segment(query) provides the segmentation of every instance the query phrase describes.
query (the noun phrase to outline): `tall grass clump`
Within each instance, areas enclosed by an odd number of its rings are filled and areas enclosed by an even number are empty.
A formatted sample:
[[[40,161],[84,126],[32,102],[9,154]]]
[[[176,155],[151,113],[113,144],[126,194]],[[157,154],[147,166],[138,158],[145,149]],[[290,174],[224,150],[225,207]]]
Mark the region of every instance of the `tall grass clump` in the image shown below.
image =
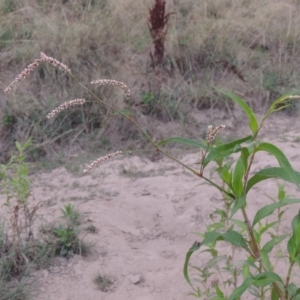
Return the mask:
[[[300,184],[300,173],[294,170],[288,159],[280,149],[273,144],[259,140],[260,132],[268,118],[274,113],[286,108],[292,100],[298,100],[300,96],[289,93],[272,102],[260,121],[246,102],[234,94],[218,90],[217,92],[228,97],[238,106],[242,109],[249,121],[249,135],[226,143],[216,140],[216,136],[220,131],[225,129],[225,125],[207,127],[206,139],[198,141],[177,137],[169,137],[158,142],[153,139],[150,134],[139,125],[131,111],[119,109],[112,104],[101,99],[97,94],[78,81],[70,69],[66,65],[51,57],[41,53],[41,56],[15,79],[12,84],[19,84],[19,80],[31,73],[39,66],[46,63],[60,69],[81,86],[90,96],[90,100],[80,99],[71,100],[60,105],[49,112],[48,118],[55,118],[64,110],[84,105],[90,101],[121,116],[135,127],[154,150],[161,153],[188,170],[201,181],[210,185],[222,195],[223,205],[212,214],[212,224],[207,225],[205,232],[198,234],[202,241],[196,241],[187,252],[183,270],[184,276],[187,282],[191,287],[193,296],[204,299],[226,299],[230,300],[239,299],[245,293],[249,293],[258,299],[300,299],[300,289],[296,274],[299,270],[300,260],[300,213],[296,212],[291,222],[288,233],[283,233],[278,229],[284,212],[281,208],[300,203],[300,199],[289,197],[283,187],[279,185],[278,198],[274,202],[258,208],[253,218],[250,218],[247,204],[250,200],[249,193],[255,193],[256,184],[263,184],[265,180],[280,179],[299,188]],[[188,165],[167,152],[163,147],[169,143],[179,143],[199,148],[199,159],[196,168]],[[277,160],[277,165],[264,168],[258,171],[253,171],[253,163],[257,158],[257,154],[262,151],[266,152]],[[191,255],[201,249],[200,254],[208,253],[211,257],[203,268],[190,264]],[[91,83],[107,85],[112,85],[123,90],[128,100],[131,96],[130,91],[127,85],[122,82],[106,79],[99,79]],[[89,171],[108,160],[120,155],[127,155],[124,149],[101,157],[89,165],[84,172]],[[278,270],[277,260],[272,256],[278,246],[282,252],[282,256],[276,259],[283,259],[286,263],[286,270]],[[231,256],[223,252],[224,247],[219,247],[220,242],[230,244],[232,251]],[[216,269],[220,279],[214,281],[209,285],[209,279]],[[64,214],[71,215],[72,207],[65,207]],[[198,280],[194,280],[191,270],[195,271]],[[276,219],[271,221],[265,218],[271,215]],[[62,248],[64,253],[68,254],[69,249]],[[241,255],[236,262],[237,251]],[[214,168],[208,170],[208,164]],[[10,84],[5,92],[10,91]],[[69,245],[68,237],[64,240]]]
[[[299,32],[300,16],[296,13],[299,5],[296,1],[264,0],[242,1],[225,0],[181,1],[157,1],[111,0],[79,1],[71,0],[59,2],[41,0],[12,1],[0,0],[0,64],[3,71],[0,75],[1,88],[9,84],[7,80],[17,73],[17,69],[25,67],[37,52],[43,51],[65,62],[86,86],[95,78],[113,78],[124,81],[132,87],[131,101],[120,102],[119,91],[101,86],[93,86],[92,90],[125,111],[133,107],[142,126],[153,123],[178,122],[185,124],[189,111],[217,107],[228,110],[233,108],[219,100],[220,95],[210,87],[217,86],[229,90],[246,99],[251,108],[258,110],[269,105],[270,100],[294,88],[299,81]],[[33,72],[32,81],[24,83],[19,89],[12,91],[7,98],[0,97],[1,113],[1,145],[2,161],[7,161],[9,151],[15,140],[24,141],[31,135],[37,149],[31,155],[33,159],[46,155],[54,157],[67,146],[85,148],[88,143],[90,151],[102,147],[115,150],[126,140],[134,139],[136,130],[114,114],[109,108],[102,109],[89,102],[80,110],[66,110],[54,120],[54,126],[41,117],[43,112],[60,104],[58,99],[79,98],[90,100],[90,94],[80,88],[67,74],[56,71],[46,65],[39,65]],[[150,52],[161,65],[159,74],[153,70]],[[160,10],[154,10],[155,3],[160,3]],[[20,108],[20,99],[24,105]]]

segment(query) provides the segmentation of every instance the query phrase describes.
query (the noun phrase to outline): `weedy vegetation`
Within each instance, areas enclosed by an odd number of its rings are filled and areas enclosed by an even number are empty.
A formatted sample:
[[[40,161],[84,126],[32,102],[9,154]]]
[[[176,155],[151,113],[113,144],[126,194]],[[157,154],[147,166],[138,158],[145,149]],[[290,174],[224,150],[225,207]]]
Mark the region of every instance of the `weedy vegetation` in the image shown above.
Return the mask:
[[[58,7],[53,1],[24,2],[0,1],[0,15],[4,17],[0,35],[0,50],[10,51],[16,41],[21,43],[17,50],[10,53],[8,65],[23,64],[39,50],[52,53],[51,45],[61,45],[56,59],[43,53],[18,76],[4,91],[10,95],[1,116],[7,141],[18,140],[18,136],[25,137],[25,144],[16,143],[17,152],[1,168],[2,189],[7,196],[6,206],[10,215],[9,235],[1,226],[1,256],[0,293],[7,288],[11,278],[20,278],[19,283],[8,291],[18,293],[31,262],[36,262],[42,248],[47,257],[57,254],[69,257],[76,253],[84,253],[86,248],[79,237],[80,215],[71,204],[62,209],[63,224],[41,230],[47,237],[41,245],[34,242],[32,226],[40,205],[30,206],[30,182],[24,153],[33,139],[36,144],[30,155],[34,157],[50,154],[77,140],[93,149],[103,145],[109,150],[111,144],[124,145],[124,141],[131,138],[135,141],[137,131],[143,138],[143,144],[169,158],[221,193],[224,206],[215,210],[205,231],[198,234],[200,241],[196,241],[187,252],[183,268],[184,277],[191,288],[191,295],[200,299],[232,300],[251,295],[258,299],[300,300],[300,284],[297,280],[300,262],[300,213],[295,213],[288,233],[281,232],[280,225],[285,212],[284,207],[300,203],[300,199],[289,197],[282,184],[278,186],[278,197],[271,203],[258,208],[253,218],[249,217],[247,206],[250,192],[255,194],[255,186],[267,180],[279,179],[300,188],[300,176],[280,149],[274,145],[260,140],[260,132],[269,117],[280,110],[296,107],[300,96],[285,92],[296,87],[299,81],[299,68],[294,68],[299,62],[299,16],[296,12],[299,4],[294,1],[200,1],[173,1],[173,8],[168,10],[165,1],[156,1],[149,11],[148,31],[139,22],[141,13],[149,8],[139,1],[94,1],[88,3],[82,1],[78,7],[73,0],[66,1]],[[229,111],[232,103],[240,108],[249,119],[249,135],[224,143],[215,137],[225,126],[207,127],[206,139],[196,141],[188,138],[170,137],[157,142],[136,115],[136,108],[145,116],[152,116],[166,123],[178,118],[182,123],[190,110],[219,106],[219,99],[230,99],[226,106]],[[198,167],[190,166],[175,157],[166,150],[166,146],[175,143],[197,148],[199,153]],[[261,150],[276,158],[277,165],[254,172],[253,163]],[[128,150],[114,152],[101,157],[86,167],[85,173],[114,157],[127,155]],[[204,267],[199,267],[190,260],[195,253],[211,256]],[[23,84],[21,88],[15,90],[15,86],[28,75],[33,75],[33,80]],[[254,111],[262,105],[267,108],[260,121]],[[99,288],[109,284],[100,274],[95,280]],[[287,270],[278,270],[277,260],[285,260]],[[118,80],[94,78],[128,78],[131,91],[126,84]],[[224,243],[231,245],[231,255],[222,252]],[[47,110],[49,122],[38,117]],[[59,104],[57,100],[68,96],[72,100]],[[249,103],[243,100],[243,96],[257,99]],[[112,95],[125,93],[124,101]],[[88,135],[94,141],[92,147],[86,141]],[[145,68],[140,71],[141,61],[146,61]],[[8,299],[24,299],[15,294]],[[219,274],[219,280],[211,279],[214,274]],[[34,35],[40,43],[32,43]],[[235,89],[235,94],[223,91]],[[106,40],[100,47],[97,41]],[[146,51],[154,45],[154,52]],[[121,62],[124,66],[123,72],[119,66]],[[274,252],[281,253],[275,259]],[[241,258],[236,262],[237,252]],[[107,20],[99,24],[98,19]],[[220,86],[222,90],[211,87]]]
[[[132,123],[154,149],[190,171],[197,177],[219,191],[223,197],[223,207],[216,210],[212,215],[212,224],[208,225],[205,232],[198,234],[203,239],[194,243],[187,253],[183,271],[185,279],[190,285],[193,291],[190,295],[205,299],[226,299],[231,300],[238,299],[245,293],[249,293],[260,299],[300,299],[300,287],[293,281],[296,269],[300,264],[300,212],[296,214],[291,222],[290,233],[281,234],[278,229],[284,212],[283,207],[300,203],[300,199],[291,198],[286,193],[283,186],[279,185],[278,199],[272,203],[259,208],[251,221],[248,215],[247,208],[248,194],[258,183],[272,179],[279,179],[294,185],[299,189],[300,183],[300,173],[293,169],[288,159],[280,149],[273,144],[259,140],[259,133],[270,115],[287,107],[291,100],[298,100],[300,96],[290,93],[280,97],[272,103],[260,121],[250,107],[242,99],[231,93],[217,90],[232,100],[243,110],[249,121],[250,135],[225,143],[219,141],[215,142],[217,134],[226,127],[222,124],[216,127],[208,126],[205,140],[196,141],[178,137],[169,138],[156,142],[151,137],[136,121],[130,111],[124,111],[103,100],[78,81],[67,66],[53,58],[41,53],[40,57],[16,78],[13,84],[17,84],[20,78],[25,77],[41,64],[48,63],[64,72],[89,92],[99,106],[110,109]],[[76,252],[77,244],[75,225],[79,219],[79,215],[72,205],[65,205],[62,213],[67,225],[56,228],[53,232],[54,236],[58,238],[59,254],[69,256]],[[199,160],[197,169],[188,165],[165,151],[163,147],[169,143],[179,143],[199,148]],[[279,166],[267,167],[255,173],[251,169],[257,153],[262,151],[266,152],[277,160]],[[48,119],[54,118],[63,110],[87,104],[85,99],[76,99],[64,103],[53,109],[48,115]],[[204,268],[190,265],[190,257],[200,249],[212,256]],[[272,252],[280,245],[283,252],[282,258],[287,262],[286,275],[281,275],[273,259]],[[83,172],[87,173],[107,160],[126,155],[126,151],[118,151],[101,157],[90,164]],[[112,85],[123,89],[126,98],[130,100],[130,90],[124,83],[113,80],[102,79],[91,82],[103,85]],[[220,241],[230,244],[232,248],[232,255],[222,254],[222,249],[217,248]],[[213,273],[213,269],[219,271],[221,281],[215,279],[211,288],[207,286],[208,280]],[[245,256],[237,264],[234,260],[237,249],[241,250]],[[191,269],[197,270],[199,278],[198,282],[192,279]],[[269,222],[266,218],[276,212],[276,221]],[[98,277],[98,285],[106,284],[102,277]],[[13,228],[16,232],[14,236],[20,236],[17,226],[13,224]],[[218,179],[209,175],[210,172],[216,173]],[[13,216],[17,215],[15,206],[12,211]],[[209,165],[214,165],[212,171],[207,170]],[[232,154],[238,155],[237,159],[232,159]],[[11,84],[6,90],[10,90]]]
[[[58,226],[43,225],[39,236],[34,226],[41,203],[34,204],[31,192],[31,180],[29,176],[30,165],[26,160],[26,151],[30,149],[31,141],[29,138],[24,144],[16,142],[16,151],[12,154],[8,163],[0,165],[0,180],[1,192],[6,196],[5,209],[5,217],[0,218],[0,300],[11,299],[19,300],[24,299],[29,299],[30,295],[30,281],[28,276],[33,270],[49,266],[53,257],[57,255],[68,257],[79,254],[84,256],[88,254],[91,246],[83,241],[80,237],[80,229],[79,227],[81,218],[80,214],[73,205],[69,204],[65,205],[61,210],[63,223]],[[48,230],[44,230],[47,226]]]
[[[94,282],[97,288],[103,292],[106,292],[110,290],[113,284],[114,283],[112,279],[107,276],[103,275],[101,275],[100,273],[96,275],[94,279]]]

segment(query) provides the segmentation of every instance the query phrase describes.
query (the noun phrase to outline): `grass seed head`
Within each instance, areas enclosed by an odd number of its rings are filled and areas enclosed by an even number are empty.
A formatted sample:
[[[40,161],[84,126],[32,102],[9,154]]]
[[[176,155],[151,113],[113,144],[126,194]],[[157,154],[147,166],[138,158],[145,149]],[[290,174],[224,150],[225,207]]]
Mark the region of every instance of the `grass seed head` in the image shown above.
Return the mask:
[[[206,152],[202,147],[200,150],[200,160],[202,163],[205,157],[206,153]]]
[[[6,93],[9,93],[13,86],[23,79],[27,77],[42,61],[42,59],[35,59],[35,61],[29,65],[17,76],[11,84],[4,89],[5,94]]]
[[[90,164],[83,172],[86,173],[92,169],[93,168],[104,162],[117,156],[123,154],[123,152],[121,151],[116,151],[118,152],[111,153],[105,156],[99,158]]]
[[[206,142],[209,144],[213,142],[217,133],[222,129],[225,128],[225,125],[222,124],[218,126],[213,129],[213,128],[210,124],[208,127],[207,131]]]
[[[300,99],[300,95],[292,95],[286,98],[287,100],[294,99]]]
[[[37,66],[44,62],[47,62],[53,65],[58,68],[68,72],[71,72],[69,68],[64,64],[53,58],[48,56],[42,52],[40,53],[40,57],[39,59],[35,59],[33,63],[29,64],[14,80],[11,84],[4,89],[5,94],[6,93],[9,93],[13,86],[23,79],[27,77]]]
[[[76,99],[64,103],[60,105],[51,111],[47,116],[48,119],[50,119],[54,117],[63,110],[67,109],[73,106],[79,105],[83,105],[86,101],[85,99]]]
[[[91,82],[91,84],[98,84],[103,86],[106,85],[118,86],[123,89],[125,94],[126,98],[127,99],[129,100],[131,96],[130,94],[130,90],[128,86],[122,82],[114,80],[108,79],[99,79],[101,80],[96,80]]]
[[[47,62],[51,64],[60,69],[70,73],[71,71],[66,65],[53,58],[48,56],[42,52],[40,53],[40,57],[43,62]]]

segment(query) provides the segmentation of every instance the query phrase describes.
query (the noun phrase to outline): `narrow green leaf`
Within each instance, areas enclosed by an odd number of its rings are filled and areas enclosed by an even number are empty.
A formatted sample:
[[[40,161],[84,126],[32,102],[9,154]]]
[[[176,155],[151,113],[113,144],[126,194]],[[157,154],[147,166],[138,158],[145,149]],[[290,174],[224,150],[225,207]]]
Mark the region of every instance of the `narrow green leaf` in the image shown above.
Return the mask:
[[[215,223],[212,224],[207,226],[207,230],[210,231],[218,229],[224,228],[224,224],[223,224],[219,222]]]
[[[223,233],[223,237],[224,241],[226,241],[237,247],[241,247],[247,250],[248,250],[248,246],[245,240],[241,234],[235,231],[229,231],[225,233]]]
[[[221,179],[228,185],[231,190],[232,188],[232,184],[231,186],[232,179],[232,175],[228,170],[228,169],[224,167],[220,167],[216,170],[219,174]]]
[[[293,234],[292,232],[293,236],[294,236],[300,239],[299,231],[300,229],[300,210],[297,215],[293,218],[292,223],[292,228]]]
[[[262,237],[263,233],[264,233],[270,229],[271,228],[275,226],[278,222],[279,221],[275,221],[270,223],[266,222],[268,223],[264,225],[266,226],[262,226],[260,229],[259,227],[259,233]]]
[[[249,152],[247,148],[242,148],[240,157],[237,162],[233,173],[232,180],[232,186],[234,193],[236,197],[241,197],[241,196],[243,192],[243,181],[244,175],[248,165],[248,162]]]
[[[270,215],[277,209],[283,206],[291,204],[300,203],[300,199],[290,199],[286,198],[288,199],[283,199],[282,201],[268,205],[267,205],[262,208],[258,210],[253,220],[252,226],[254,227],[254,225],[264,218]]]
[[[277,197],[279,201],[283,200],[286,196],[285,187],[284,185],[280,184],[278,184],[278,195]]]
[[[284,180],[284,181],[294,183],[294,179],[291,180],[290,176],[288,176],[284,169],[280,167],[272,167],[264,169],[263,169],[257,172],[254,176],[249,179],[247,185],[246,190],[247,194],[248,192],[253,186],[262,181],[267,179],[276,178]],[[300,183],[300,173],[295,171],[294,172],[293,178],[296,177],[296,181]]]
[[[237,247],[241,247],[248,251],[248,246],[246,242],[241,234],[235,231],[230,230],[230,231],[223,233],[214,231],[206,233],[204,239],[201,243],[201,245],[208,245],[213,244],[217,241],[222,240],[226,241]]]
[[[248,264],[244,264],[243,267],[242,271],[244,280],[249,277],[250,273],[250,268]]]
[[[207,148],[207,144],[205,140],[195,141],[187,138],[179,137],[172,137],[163,140],[157,143],[157,147],[159,147],[165,144],[170,143],[178,143],[193,147],[199,148],[203,148],[205,149]]]
[[[274,246],[278,244],[290,235],[288,234],[284,234],[279,236],[274,237],[263,246],[262,250],[266,252],[267,253],[271,252],[272,251]]]
[[[292,235],[289,241],[287,246],[289,254],[290,254],[290,257],[292,260],[297,259],[295,260],[299,262],[299,260],[297,256],[300,254],[300,210],[297,215],[293,218],[292,223]]]
[[[216,243],[216,242],[222,235],[222,233],[215,231],[211,231],[213,232],[209,232],[205,233],[205,237],[203,241],[200,243],[203,245],[208,245]]]
[[[218,285],[215,286],[216,292],[216,294],[222,299],[224,299],[224,294],[221,290]]]
[[[280,276],[277,274],[273,272],[263,272],[253,277],[255,280],[254,284],[256,287],[260,287],[268,285],[274,282],[278,282],[283,283],[283,282]]]
[[[210,253],[212,256],[213,257],[217,257],[218,255],[218,251],[214,249],[206,249],[202,251],[201,252],[201,253],[206,252]]]
[[[204,161],[204,166],[206,166],[210,161],[214,161],[217,159],[227,157],[232,154],[238,152],[242,149],[241,144],[247,142],[249,142],[253,140],[253,136],[247,136],[247,137],[233,141],[229,143],[223,144],[214,148],[211,148],[209,153],[206,157]]]
[[[22,154],[23,151],[22,146],[17,140],[15,144],[17,149],[20,155],[21,154]]]
[[[235,300],[239,299],[242,294],[252,285],[255,280],[251,277],[247,277],[249,278],[246,278],[242,284],[243,285],[241,285],[235,289],[229,297],[228,300]]]
[[[274,282],[282,282],[282,280],[276,273],[270,272],[265,272],[263,273],[262,273],[252,277],[248,277],[240,286],[233,291],[233,293],[229,296],[228,300],[235,300],[239,298],[251,285],[253,285],[257,287],[264,286],[268,285]]]
[[[233,173],[232,182],[232,188],[236,198],[241,196],[243,192],[243,178],[245,171],[244,167],[243,169],[243,163],[242,165],[241,160],[238,160]]]
[[[287,248],[289,255],[290,262],[294,262],[295,260],[295,256],[296,258],[297,252],[295,238],[293,235],[288,241],[287,244]]]
[[[284,171],[285,175],[290,179],[288,181],[293,183],[298,186],[300,182],[298,177],[292,167],[289,161],[282,151],[274,145],[269,143],[261,143],[255,150],[255,152],[261,151],[265,151],[269,153],[274,156],[277,160],[280,166]]]
[[[300,288],[299,290],[296,285],[294,283],[290,283],[288,287],[288,294],[289,298],[287,299],[294,299],[292,300],[296,299],[293,297],[295,296],[300,293],[299,292]]]
[[[271,300],[279,300],[279,296],[276,290],[277,289],[272,288],[271,296]]]
[[[246,197],[245,193],[241,193],[243,194],[239,197],[238,197],[234,200],[234,204],[231,212],[231,217],[230,215],[231,219],[240,208],[241,210],[241,208],[246,206]]]
[[[207,270],[212,268],[216,266],[221,262],[226,260],[227,259],[226,255],[221,255],[223,256],[217,256],[212,258],[207,262],[205,264],[205,269]]]
[[[231,93],[227,92],[217,89],[220,92],[229,97],[239,105],[249,118],[249,127],[253,133],[255,135],[257,132],[258,128],[259,128],[257,119],[254,113],[248,105],[241,99],[235,95]]]
[[[189,250],[186,255],[185,263],[184,264],[184,268],[183,270],[184,276],[186,280],[193,289],[196,293],[197,291],[193,286],[189,277],[188,270],[188,266],[190,258],[194,252],[198,250],[200,248],[201,244],[199,242],[195,242],[191,248]]]
[[[263,249],[261,249],[261,258],[263,265],[266,271],[267,270],[269,272],[273,270],[273,267],[270,261],[268,253]]]
[[[232,222],[241,228],[243,232],[247,230],[247,226],[244,221],[239,220],[235,219],[231,219]]]

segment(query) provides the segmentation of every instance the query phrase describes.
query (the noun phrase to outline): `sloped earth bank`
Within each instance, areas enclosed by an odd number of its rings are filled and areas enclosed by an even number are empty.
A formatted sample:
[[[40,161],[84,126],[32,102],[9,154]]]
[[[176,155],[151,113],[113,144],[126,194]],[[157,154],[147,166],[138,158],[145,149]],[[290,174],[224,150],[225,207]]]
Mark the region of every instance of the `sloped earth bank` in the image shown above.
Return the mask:
[[[49,269],[37,271],[36,282],[37,300],[85,300],[100,299],[107,300],[136,299],[143,300],[162,299],[178,300],[194,298],[186,295],[192,291],[184,279],[182,270],[187,250],[198,238],[193,232],[204,232],[206,224],[210,223],[210,215],[216,208],[222,206],[221,194],[208,185],[198,185],[202,181],[171,161],[164,158],[155,162],[135,156],[126,156],[106,163],[94,169],[88,175],[76,176],[61,168],[55,170],[50,173],[40,173],[34,183],[34,201],[43,201],[43,206],[38,212],[41,221],[50,222],[59,218],[63,204],[72,203],[84,216],[83,226],[94,225],[98,230],[97,234],[86,233],[85,239],[94,242],[91,255],[86,258],[76,256],[68,260],[58,258]],[[294,131],[300,124],[296,118],[286,118],[274,119],[266,125],[265,139],[275,143],[289,157],[295,170],[300,170],[300,130]],[[259,208],[272,202],[268,196],[276,198],[278,184],[274,181],[265,181],[257,186],[249,197],[248,208],[250,219]],[[109,277],[115,282],[108,292],[99,291],[93,282],[94,276],[99,273]],[[253,166],[254,172],[266,166],[277,166],[276,162],[271,156],[260,152]],[[298,211],[300,205],[295,205],[287,209],[281,229],[284,233],[289,230],[291,220]],[[192,259],[192,265],[204,266],[208,256],[199,252]],[[195,167],[194,163],[199,159],[199,153],[182,156],[182,161]],[[287,185],[286,189],[291,196],[300,197],[300,192]],[[284,262],[275,266],[281,274],[286,275],[286,266]],[[230,246],[223,244],[221,248],[223,254],[231,252]],[[237,259],[243,258],[241,251],[237,251]],[[253,299],[253,296],[246,296],[242,299]],[[217,280],[219,276],[215,275],[211,280]]]

